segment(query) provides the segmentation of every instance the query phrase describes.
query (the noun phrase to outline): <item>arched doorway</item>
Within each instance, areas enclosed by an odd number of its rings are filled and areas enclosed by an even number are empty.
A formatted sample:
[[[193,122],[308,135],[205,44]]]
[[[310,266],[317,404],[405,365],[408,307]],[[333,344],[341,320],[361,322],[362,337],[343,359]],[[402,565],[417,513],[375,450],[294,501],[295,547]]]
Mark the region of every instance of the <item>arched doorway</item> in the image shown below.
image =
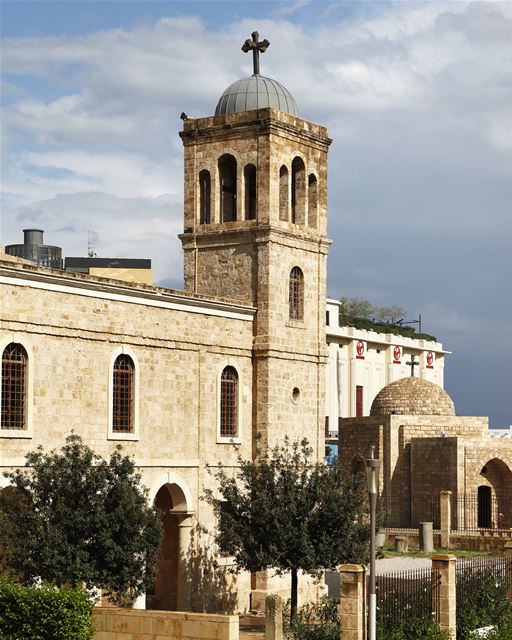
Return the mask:
[[[479,528],[491,528],[492,524],[492,502],[491,487],[487,485],[479,485],[477,492],[477,519]]]
[[[512,525],[512,472],[507,463],[498,458],[492,458],[481,468],[480,477],[484,479],[478,488],[477,498],[478,502],[478,527],[503,528],[509,529]]]
[[[189,550],[191,523],[191,514],[187,509],[187,500],[182,490],[176,483],[166,483],[159,488],[154,499],[154,504],[160,515],[163,526],[163,536],[158,555],[154,585],[146,594],[146,608],[161,610],[189,610],[189,589],[186,572],[187,554]]]

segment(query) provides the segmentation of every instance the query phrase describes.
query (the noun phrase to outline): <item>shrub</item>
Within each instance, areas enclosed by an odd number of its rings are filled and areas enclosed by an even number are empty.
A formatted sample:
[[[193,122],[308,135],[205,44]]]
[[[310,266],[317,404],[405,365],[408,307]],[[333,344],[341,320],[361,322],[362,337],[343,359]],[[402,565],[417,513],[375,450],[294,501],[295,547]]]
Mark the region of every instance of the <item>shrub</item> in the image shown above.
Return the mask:
[[[508,576],[504,575],[497,575],[485,566],[477,570],[469,568],[460,572],[457,576],[457,638],[463,640],[470,637],[471,633],[474,629],[491,625],[496,625],[498,635],[490,635],[489,638],[493,640],[512,640],[512,604],[508,599],[508,593],[512,585]]]
[[[340,628],[338,606],[337,602],[327,596],[323,596],[319,602],[303,606],[298,613],[291,626],[285,629],[287,637],[296,640],[339,640],[340,636]]]
[[[53,587],[44,587],[24,586],[3,581],[0,584],[0,638],[8,640],[89,640],[92,636],[93,631],[91,618],[92,604],[86,591],[79,588],[58,590]]]

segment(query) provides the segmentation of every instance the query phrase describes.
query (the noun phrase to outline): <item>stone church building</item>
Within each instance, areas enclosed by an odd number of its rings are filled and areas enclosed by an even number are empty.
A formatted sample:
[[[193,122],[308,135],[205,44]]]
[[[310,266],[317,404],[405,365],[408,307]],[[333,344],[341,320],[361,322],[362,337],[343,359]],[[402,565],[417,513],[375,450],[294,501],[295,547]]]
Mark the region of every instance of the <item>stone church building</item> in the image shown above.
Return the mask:
[[[434,528],[439,528],[440,492],[451,492],[451,527],[455,531],[480,535],[499,529],[510,532],[512,528],[512,439],[491,437],[487,417],[456,416],[454,403],[446,391],[434,383],[424,379],[408,376],[386,386],[375,396],[369,416],[341,419],[340,424],[339,443],[340,455],[343,465],[354,472],[364,471],[364,461],[371,446],[375,446],[375,454],[382,462],[379,484],[379,493],[386,526],[416,529],[421,521],[433,521]]]
[[[154,589],[140,605],[164,609],[249,609],[285,583],[266,574],[242,575],[236,585],[220,585],[218,575],[205,576],[211,554],[211,538],[199,537],[197,524],[213,531],[214,524],[209,506],[200,497],[214,482],[207,467],[237,465],[236,443],[243,458],[253,457],[257,433],[265,445],[306,438],[320,460],[324,451],[325,330],[327,235],[327,154],[331,142],[325,127],[300,118],[294,98],[280,83],[260,75],[255,65],[255,75],[237,81],[222,93],[214,116],[184,120],[180,135],[184,146],[184,209],[183,234],[185,291],[177,291],[37,266],[4,254],[0,262],[0,352],[2,356],[0,452],[0,472],[24,465],[25,454],[40,445],[47,449],[60,448],[72,429],[97,453],[107,458],[117,444],[135,459],[152,502],[164,512],[165,535]],[[263,47],[255,33],[249,43],[256,61]],[[220,565],[229,565],[229,558],[220,558]]]
[[[241,576],[233,583],[213,566],[230,567],[230,558],[216,558],[210,533],[215,526],[210,508],[200,497],[215,483],[209,470],[219,463],[235,469],[238,451],[247,460],[254,455],[257,434],[265,445],[307,438],[318,460],[323,459],[326,415],[334,422],[344,417],[341,453],[351,465],[357,456],[366,457],[371,442],[384,459],[383,491],[427,481],[427,464],[406,461],[437,456],[433,446],[414,440],[415,434],[435,436],[442,427],[447,436],[438,452],[454,465],[449,482],[461,483],[469,458],[459,439],[483,437],[487,425],[478,419],[458,419],[449,412],[426,430],[424,411],[413,411],[414,418],[371,412],[370,418],[348,418],[357,414],[357,387],[366,388],[361,414],[382,385],[399,377],[408,351],[424,359],[426,375],[442,386],[443,351],[440,344],[393,343],[390,337],[352,334],[328,322],[328,351],[326,335],[327,185],[329,137],[326,128],[302,118],[293,97],[280,83],[259,74],[258,54],[269,46],[255,34],[243,46],[254,54],[254,75],[234,82],[222,93],[213,116],[184,119],[180,134],[184,147],[184,217],[181,238],[184,254],[184,292],[39,266],[5,254],[0,255],[0,329],[1,379],[0,472],[24,466],[25,454],[41,445],[46,449],[59,449],[72,429],[98,454],[107,458],[118,443],[135,459],[152,502],[164,512],[164,537],[154,589],[137,605],[163,609],[239,611],[260,607],[267,592],[286,591],[289,583],[265,573]],[[326,414],[326,371],[329,357],[337,380],[351,381],[348,394],[329,384],[331,403]],[[304,580],[303,596],[313,600],[320,588]],[[472,469],[477,470],[482,458],[473,453]],[[399,457],[409,442],[412,458]]]

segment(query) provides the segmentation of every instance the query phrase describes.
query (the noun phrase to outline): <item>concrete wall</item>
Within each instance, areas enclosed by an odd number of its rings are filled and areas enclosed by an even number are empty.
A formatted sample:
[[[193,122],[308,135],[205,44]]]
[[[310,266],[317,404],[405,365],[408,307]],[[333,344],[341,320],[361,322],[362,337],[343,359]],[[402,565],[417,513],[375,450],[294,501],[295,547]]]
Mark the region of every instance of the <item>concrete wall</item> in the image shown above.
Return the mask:
[[[389,383],[410,375],[410,367],[406,365],[413,353],[419,363],[419,376],[440,386],[444,387],[444,361],[446,352],[441,343],[422,340],[415,340],[398,335],[378,333],[339,325],[339,301],[328,298],[326,307],[327,313],[326,334],[329,356],[326,377],[326,415],[329,419],[329,430],[336,433],[338,427],[338,418],[356,417],[356,386],[363,386],[363,415],[369,415],[372,402],[379,391]],[[358,342],[360,346],[358,354],[357,348]]]

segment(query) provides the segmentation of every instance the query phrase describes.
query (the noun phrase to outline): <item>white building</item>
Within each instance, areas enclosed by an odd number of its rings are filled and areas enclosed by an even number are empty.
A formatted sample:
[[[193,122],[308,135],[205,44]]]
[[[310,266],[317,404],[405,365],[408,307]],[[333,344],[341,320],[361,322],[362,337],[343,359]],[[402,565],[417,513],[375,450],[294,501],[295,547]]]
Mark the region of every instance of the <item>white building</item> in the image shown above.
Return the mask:
[[[336,437],[338,433],[338,419],[369,415],[372,402],[379,391],[391,382],[411,375],[411,356],[414,356],[414,376],[420,377],[444,387],[444,357],[447,353],[439,342],[408,338],[394,334],[385,334],[339,325],[339,312],[340,302],[328,298],[326,310],[326,338],[329,355],[326,378],[326,435]]]

